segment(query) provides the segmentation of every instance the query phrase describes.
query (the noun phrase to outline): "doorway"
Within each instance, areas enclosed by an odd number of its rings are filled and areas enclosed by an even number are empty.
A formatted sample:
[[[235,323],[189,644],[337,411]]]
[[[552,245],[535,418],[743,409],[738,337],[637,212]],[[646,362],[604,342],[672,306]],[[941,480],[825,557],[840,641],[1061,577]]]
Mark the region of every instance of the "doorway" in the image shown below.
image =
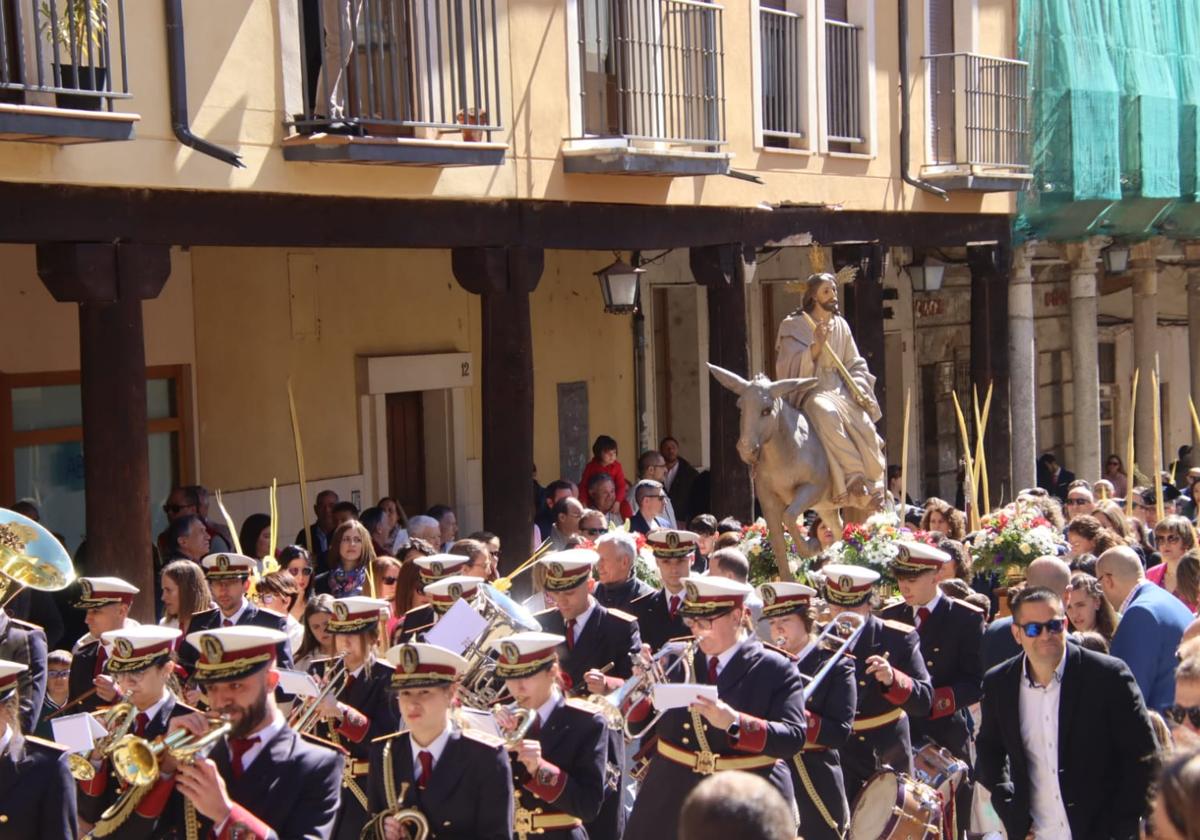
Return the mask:
[[[410,516],[426,510],[426,475],[423,395],[418,391],[386,394],[386,417],[389,485],[388,492]]]

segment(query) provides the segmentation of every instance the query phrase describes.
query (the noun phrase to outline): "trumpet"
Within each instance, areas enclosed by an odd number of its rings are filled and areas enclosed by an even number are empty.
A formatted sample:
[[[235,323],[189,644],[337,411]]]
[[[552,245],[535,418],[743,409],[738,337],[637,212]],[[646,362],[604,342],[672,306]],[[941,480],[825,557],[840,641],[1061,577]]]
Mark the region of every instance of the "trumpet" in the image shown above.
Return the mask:
[[[101,710],[97,710],[96,715],[104,727],[109,730],[109,734],[97,740],[94,746],[102,756],[107,756],[114,744],[127,735],[137,718],[138,710],[131,702],[121,702]],[[87,753],[70,753],[67,758],[69,768],[72,776],[79,781],[91,781],[95,776],[96,771],[89,759]]]
[[[523,708],[515,705],[506,707],[498,703],[492,706],[492,713],[494,717],[502,710],[506,710],[517,719],[517,726],[512,730],[504,735],[506,749],[513,751],[518,749],[534,723],[537,719],[537,714],[535,710]]]
[[[326,697],[339,695],[345,685],[348,675],[344,657],[339,656],[335,658],[325,673],[325,683],[317,696],[305,698],[291,712],[288,719],[288,725],[298,733],[309,735],[320,719],[319,709]]]
[[[159,740],[152,742],[136,735],[126,734],[115,743],[110,754],[110,760],[114,771],[122,781],[132,786],[149,785],[158,779],[160,772],[159,758],[164,751],[180,764],[191,764],[231,730],[233,725],[227,720],[219,718],[210,721],[210,728],[205,734],[198,736],[185,729],[175,729]]]
[[[816,640],[818,647],[829,647],[835,644],[834,653],[818,670],[811,678],[801,673],[801,679],[805,684],[803,690],[803,699],[806,704],[822,681],[837,664],[843,656],[849,656],[851,650],[866,626],[866,618],[858,613],[844,612],[837,615],[822,628]]]
[[[402,835],[412,840],[426,840],[430,837],[431,831],[429,822],[425,815],[415,808],[402,808],[397,804],[403,801],[410,783],[402,783],[398,796],[394,789],[394,782],[389,787],[385,782],[389,805],[387,809],[373,816],[363,828],[359,836],[361,840],[385,840],[386,836],[384,825],[385,820],[391,818],[399,821]],[[391,765],[390,759],[384,767],[390,769]],[[390,776],[385,769],[385,775]]]
[[[637,734],[631,731],[628,715],[631,710],[647,698],[652,697],[655,684],[667,681],[676,668],[683,667],[684,682],[694,681],[693,660],[695,649],[695,641],[689,641],[684,643],[669,643],[653,656],[642,674],[629,679],[618,689],[607,695],[590,695],[586,700],[598,706],[611,729],[622,731],[628,740],[635,740],[656,723],[664,712],[656,711]],[[674,660],[664,666],[665,662],[673,656]]]

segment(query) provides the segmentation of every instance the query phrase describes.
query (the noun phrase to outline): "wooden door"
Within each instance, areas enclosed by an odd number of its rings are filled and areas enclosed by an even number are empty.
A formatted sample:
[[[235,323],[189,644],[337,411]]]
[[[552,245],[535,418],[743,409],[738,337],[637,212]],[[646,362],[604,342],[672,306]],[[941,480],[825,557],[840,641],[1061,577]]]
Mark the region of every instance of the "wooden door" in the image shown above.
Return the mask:
[[[426,508],[425,487],[425,469],[422,396],[420,392],[387,394],[386,400],[389,477],[389,492],[410,516],[423,512]]]

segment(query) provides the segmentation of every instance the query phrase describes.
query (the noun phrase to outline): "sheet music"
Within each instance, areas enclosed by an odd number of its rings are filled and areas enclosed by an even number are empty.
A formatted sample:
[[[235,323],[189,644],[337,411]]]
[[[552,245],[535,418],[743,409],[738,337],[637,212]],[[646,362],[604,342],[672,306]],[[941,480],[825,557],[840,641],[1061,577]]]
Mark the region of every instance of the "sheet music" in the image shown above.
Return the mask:
[[[441,617],[432,629],[426,633],[425,642],[445,648],[461,655],[471,643],[477,640],[487,624],[483,617],[465,600],[461,599],[454,603],[447,613]]]
[[[56,718],[51,721],[52,730],[55,741],[69,747],[72,752],[83,753],[90,753],[94,747],[96,739],[102,738],[107,735],[107,731],[101,723],[90,713],[80,713]]]

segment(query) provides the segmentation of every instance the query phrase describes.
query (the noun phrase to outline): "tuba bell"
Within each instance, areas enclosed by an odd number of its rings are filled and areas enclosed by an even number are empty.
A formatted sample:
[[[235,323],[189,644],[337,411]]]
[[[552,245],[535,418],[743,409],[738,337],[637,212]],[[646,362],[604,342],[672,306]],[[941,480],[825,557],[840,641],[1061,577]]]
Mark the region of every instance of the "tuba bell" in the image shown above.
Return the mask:
[[[489,650],[494,642],[516,632],[541,630],[540,624],[530,611],[493,587],[483,583],[474,606],[486,621],[485,627],[461,654],[467,660],[468,665],[461,679],[458,694],[465,706],[486,711],[497,703],[507,694],[503,682],[495,676],[495,660]]]
[[[37,522],[11,510],[0,508],[0,606],[4,606],[25,587],[45,592],[64,590],[75,578],[75,571],[66,549],[51,532]]]

